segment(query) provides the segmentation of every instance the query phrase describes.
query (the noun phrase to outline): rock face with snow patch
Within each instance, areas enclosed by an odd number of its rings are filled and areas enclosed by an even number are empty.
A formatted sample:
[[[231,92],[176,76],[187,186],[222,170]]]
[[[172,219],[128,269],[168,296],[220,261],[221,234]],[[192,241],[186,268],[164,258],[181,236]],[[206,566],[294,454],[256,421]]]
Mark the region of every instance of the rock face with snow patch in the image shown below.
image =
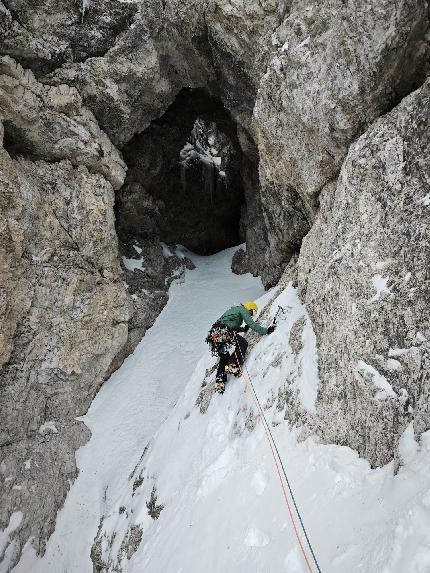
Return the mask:
[[[397,5],[389,0],[360,4],[338,0],[328,0],[316,3],[299,0],[292,3],[288,14],[277,29],[274,39],[276,47],[266,73],[261,79],[253,119],[253,129],[260,153],[260,172],[262,204],[269,228],[268,236],[272,262],[282,265],[300,248],[301,241],[314,221],[318,206],[318,193],[329,181],[335,179],[352,141],[363,132],[372,121],[422,82],[425,74],[429,50],[425,35],[428,25],[427,6],[422,2],[403,2]]]
[[[0,153],[1,219],[0,248],[2,322],[0,336],[1,423],[2,469],[0,476],[2,506],[0,512],[1,526],[6,526],[13,511],[22,510],[23,517],[18,531],[12,563],[29,537],[34,537],[38,550],[42,551],[46,540],[53,531],[56,511],[62,504],[70,483],[76,474],[74,451],[88,439],[88,429],[73,418],[85,413],[115,356],[127,339],[128,306],[117,256],[113,210],[114,192],[111,182],[117,186],[121,185],[125,171],[119,153],[100,130],[91,113],[81,106],[79,94],[72,88],[50,88],[42,85],[9,58],[3,58],[0,98],[4,129]],[[31,469],[25,468],[25,461],[32,459]]]
[[[428,304],[430,293],[430,255],[429,198],[430,180],[427,167],[430,151],[429,121],[430,85],[429,80],[421,88],[406,98],[391,112],[377,121],[350,149],[336,184],[328,184],[321,194],[321,208],[314,226],[304,240],[299,259],[299,286],[315,329],[318,341],[320,382],[318,397],[319,427],[327,441],[346,443],[377,466],[386,463],[392,458],[400,436],[412,417],[417,435],[430,427],[429,399],[430,321]]]

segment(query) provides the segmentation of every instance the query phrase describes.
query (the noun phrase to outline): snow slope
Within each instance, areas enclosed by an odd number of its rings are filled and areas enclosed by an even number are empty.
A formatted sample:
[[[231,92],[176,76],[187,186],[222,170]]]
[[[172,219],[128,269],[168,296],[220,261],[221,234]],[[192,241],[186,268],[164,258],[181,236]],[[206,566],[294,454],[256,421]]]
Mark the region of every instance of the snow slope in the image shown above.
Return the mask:
[[[33,549],[29,545],[20,563],[14,570],[27,573],[92,572],[90,550],[102,515],[108,510],[127,483],[127,477],[139,459],[142,449],[166,417],[188,381],[199,358],[208,349],[204,339],[210,326],[230,304],[258,297],[264,292],[261,281],[249,275],[239,277],[230,271],[231,258],[236,249],[231,249],[210,257],[199,257],[183,249],[184,254],[191,257],[197,268],[186,273],[185,278],[173,283],[170,290],[168,303],[135,351],[101,389],[83,420],[91,429],[92,437],[89,443],[78,451],[77,458],[80,474],[70,491],[63,509],[59,514],[55,532],[48,544],[47,552],[42,560],[35,560]]]
[[[107,570],[128,573],[264,573],[298,573],[309,571],[299,550],[267,440],[246,385],[247,375],[229,382],[225,395],[211,395],[213,361],[202,340],[209,324],[230,304],[261,293],[260,285],[248,277],[230,277],[228,266],[231,251],[206,259],[196,257],[197,270],[189,273],[184,284],[173,287],[169,304],[135,352],[104,387],[85,418],[93,432],[93,440],[79,452],[80,475],[67,500],[45,558],[36,565],[29,549],[16,572],[91,571],[88,555],[100,516],[104,516],[98,537],[98,555]],[[315,438],[302,439],[299,431],[284,420],[294,413],[285,409],[293,402],[304,417],[313,415],[318,386],[316,344],[308,316],[291,285],[286,290],[266,292],[260,300],[260,307],[274,298],[264,321],[268,324],[280,305],[285,308],[274,335],[261,337],[247,358],[247,368],[280,452],[322,572],[335,573],[430,573],[430,432],[424,435],[420,446],[414,442],[412,426],[403,435],[400,451],[403,466],[394,478],[392,464],[374,471],[348,447],[319,444]],[[291,329],[300,319],[303,323],[300,350],[294,353],[289,343]],[[185,340],[175,338],[171,325],[183,323]],[[156,521],[148,513],[148,507],[162,509]],[[202,391],[204,398],[199,408],[195,402]],[[156,382],[160,368],[166,375]],[[281,399],[285,395],[296,397],[288,401]]]

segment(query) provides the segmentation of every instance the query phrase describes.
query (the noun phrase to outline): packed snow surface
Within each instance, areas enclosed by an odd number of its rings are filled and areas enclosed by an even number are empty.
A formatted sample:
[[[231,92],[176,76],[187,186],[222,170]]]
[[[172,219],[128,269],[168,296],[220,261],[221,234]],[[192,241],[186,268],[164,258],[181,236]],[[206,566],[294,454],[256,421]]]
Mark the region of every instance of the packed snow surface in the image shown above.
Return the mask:
[[[296,396],[296,407],[309,416],[314,412],[318,386],[316,342],[311,323],[292,286],[263,294],[260,282],[248,276],[236,277],[229,272],[232,250],[207,258],[193,257],[197,269],[187,273],[184,283],[172,285],[169,302],[140,345],[101,390],[84,419],[94,433],[90,442],[77,453],[81,472],[69,494],[44,558],[38,561],[29,546],[16,571],[28,573],[93,572],[89,553],[102,516],[103,520],[99,533],[100,554],[109,571],[157,573],[300,573],[308,571],[296,539],[266,437],[246,384],[250,376],[277,444],[319,564],[323,573],[428,573],[430,569],[430,431],[423,435],[421,445],[415,442],[412,425],[404,432],[399,449],[401,468],[395,477],[392,464],[373,470],[348,447],[319,444],[315,438],[300,439],[300,430],[289,426],[285,403],[278,402],[278,392],[287,391]],[[269,324],[281,305],[285,312],[278,314],[278,326],[273,335],[262,337],[249,354],[245,376],[230,380],[224,395],[211,395],[203,414],[195,402],[201,391],[212,387],[212,359],[203,340],[210,325],[228,306],[261,295],[259,306],[270,305],[262,323]],[[291,327],[299,321],[304,327],[295,353],[289,343]],[[130,531],[140,531],[142,536],[131,548],[125,542]],[[155,521],[148,513],[152,492],[153,507],[161,511]],[[304,540],[312,571],[316,571]]]

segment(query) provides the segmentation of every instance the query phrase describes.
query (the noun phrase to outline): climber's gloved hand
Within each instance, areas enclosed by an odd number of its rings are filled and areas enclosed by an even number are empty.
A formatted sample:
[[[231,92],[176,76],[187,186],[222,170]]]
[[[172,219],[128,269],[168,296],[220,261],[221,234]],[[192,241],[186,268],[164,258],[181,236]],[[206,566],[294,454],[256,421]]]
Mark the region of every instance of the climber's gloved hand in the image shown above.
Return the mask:
[[[268,335],[273,333],[276,327],[274,326],[276,325],[272,325],[268,327],[267,332]]]

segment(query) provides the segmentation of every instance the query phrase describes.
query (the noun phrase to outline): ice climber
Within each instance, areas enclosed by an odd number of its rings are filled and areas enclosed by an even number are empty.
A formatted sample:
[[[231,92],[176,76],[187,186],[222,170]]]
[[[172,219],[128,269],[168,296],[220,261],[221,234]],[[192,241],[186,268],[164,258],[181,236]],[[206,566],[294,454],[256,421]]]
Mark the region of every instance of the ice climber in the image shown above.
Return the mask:
[[[258,309],[257,304],[251,300],[241,305],[232,307],[225,312],[213,325],[206,339],[211,348],[212,354],[220,358],[217,370],[215,385],[215,392],[224,393],[228,374],[232,374],[237,377],[240,377],[242,373],[242,366],[247,349],[248,343],[238,332],[245,332],[250,328],[261,335],[271,334],[276,327],[273,325],[266,328],[259,325],[253,320],[252,316]],[[245,326],[241,327],[244,322]]]

